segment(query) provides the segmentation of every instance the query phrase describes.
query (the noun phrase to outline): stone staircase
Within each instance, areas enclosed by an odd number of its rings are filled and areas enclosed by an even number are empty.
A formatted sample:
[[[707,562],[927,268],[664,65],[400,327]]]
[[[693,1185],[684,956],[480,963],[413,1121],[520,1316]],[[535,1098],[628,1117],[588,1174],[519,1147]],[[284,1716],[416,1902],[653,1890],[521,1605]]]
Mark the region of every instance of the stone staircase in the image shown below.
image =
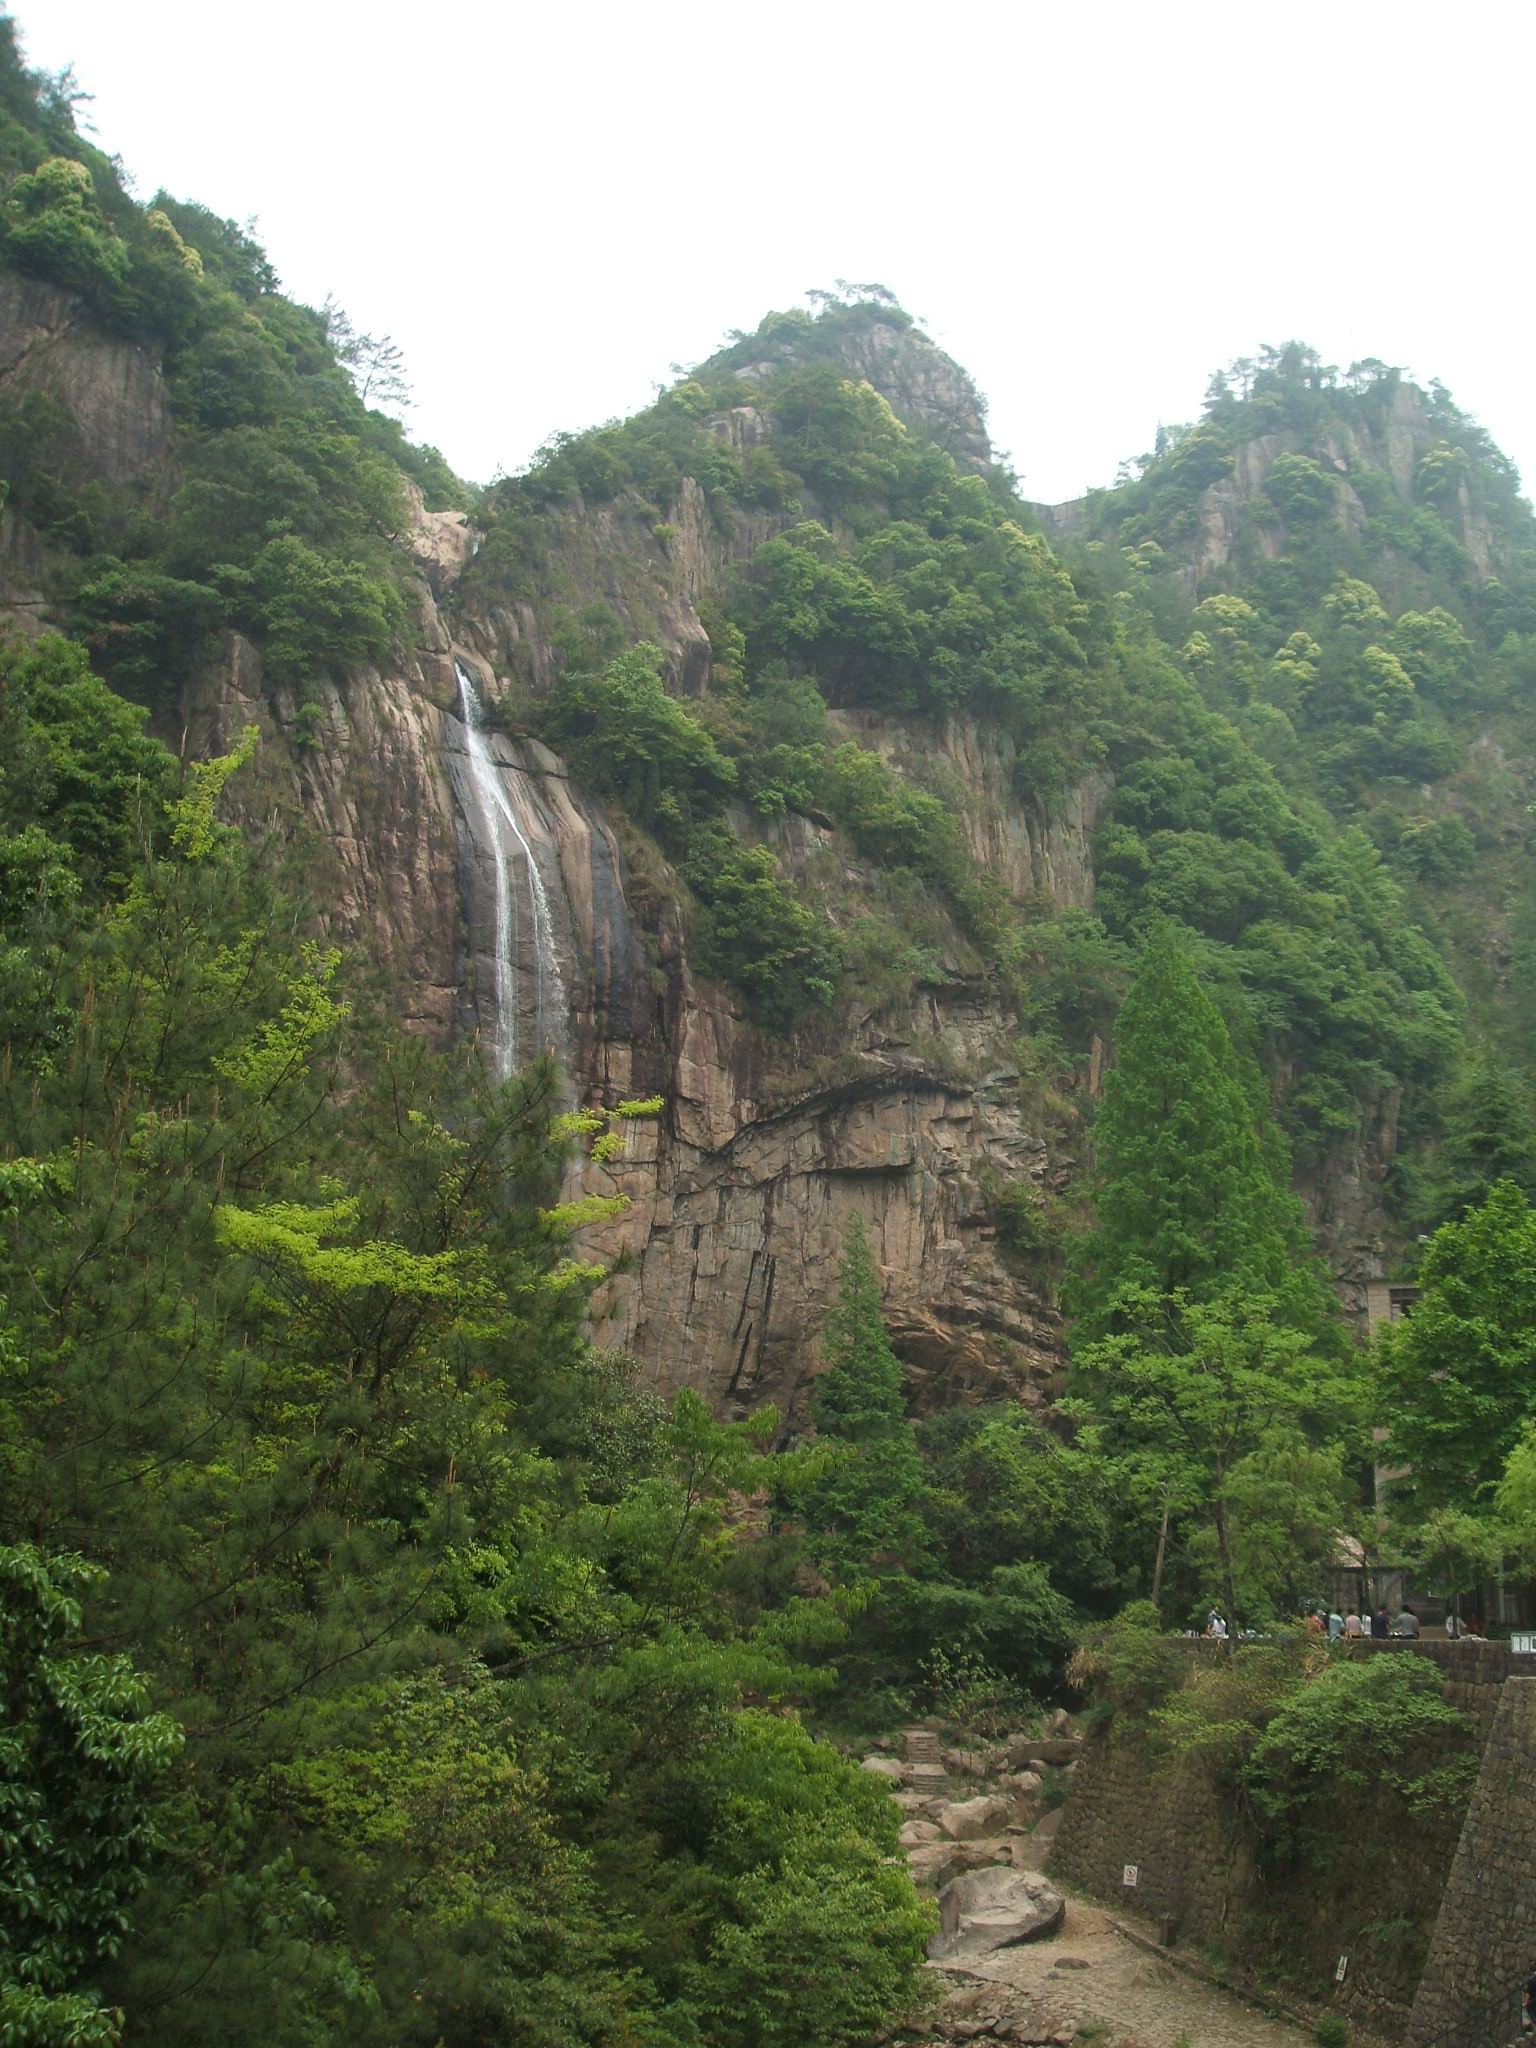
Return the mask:
[[[940,1740],[936,1730],[918,1727],[903,1731],[903,1774],[906,1782],[913,1787],[943,1787],[948,1775],[942,1760]]]

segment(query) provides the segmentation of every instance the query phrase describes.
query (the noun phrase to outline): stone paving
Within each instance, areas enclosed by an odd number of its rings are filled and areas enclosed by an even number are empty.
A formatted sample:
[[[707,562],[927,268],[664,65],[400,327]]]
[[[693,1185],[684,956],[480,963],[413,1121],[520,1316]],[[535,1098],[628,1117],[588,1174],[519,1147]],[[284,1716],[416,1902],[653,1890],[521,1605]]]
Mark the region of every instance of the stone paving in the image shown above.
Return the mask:
[[[1181,2048],[1186,2039],[1190,2048],[1304,2048],[1315,2039],[1311,2033],[1244,2005],[1239,1998],[1197,1981],[1126,1938],[1105,1911],[1070,1897],[1061,1932],[1048,1939],[1000,1951],[964,1966],[963,1981],[1003,1985],[1029,1999],[1043,2029],[1070,2036],[1076,2029],[1093,2023],[1106,2029],[1093,2037],[1105,2048]]]

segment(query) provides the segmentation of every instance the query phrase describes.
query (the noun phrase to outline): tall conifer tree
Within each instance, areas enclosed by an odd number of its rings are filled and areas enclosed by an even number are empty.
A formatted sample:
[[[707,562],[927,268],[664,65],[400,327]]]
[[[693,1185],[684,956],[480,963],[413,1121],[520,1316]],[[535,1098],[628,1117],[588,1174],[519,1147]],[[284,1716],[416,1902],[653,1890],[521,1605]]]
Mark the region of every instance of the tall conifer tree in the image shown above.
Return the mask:
[[[1076,1296],[1079,1333],[1090,1338],[1119,1327],[1117,1304],[1135,1290],[1209,1300],[1233,1290],[1272,1297],[1283,1322],[1318,1333],[1330,1322],[1328,1297],[1297,1199],[1287,1184],[1288,1154],[1283,1137],[1270,1117],[1258,1071],[1237,1050],[1222,1015],[1196,975],[1192,959],[1172,925],[1155,929],[1119,1015],[1115,1058],[1095,1127],[1097,1226],[1084,1243]]]
[[[921,1511],[925,1488],[922,1459],[905,1409],[902,1368],[891,1346],[882,1312],[879,1282],[862,1220],[855,1217],[849,1229],[840,1268],[838,1301],[827,1322],[823,1343],[829,1366],[817,1382],[813,1410],[821,1438],[846,1447],[845,1454],[805,1487],[801,1508],[823,1559],[858,1573],[908,1569],[926,1558],[931,1544]]]

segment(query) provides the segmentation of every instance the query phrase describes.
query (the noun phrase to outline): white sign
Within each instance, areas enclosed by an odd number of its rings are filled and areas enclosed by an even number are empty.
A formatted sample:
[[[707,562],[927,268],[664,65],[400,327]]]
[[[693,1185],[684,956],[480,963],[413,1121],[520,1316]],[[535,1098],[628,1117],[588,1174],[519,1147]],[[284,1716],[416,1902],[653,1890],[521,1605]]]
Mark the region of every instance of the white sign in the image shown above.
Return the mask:
[[[1510,1646],[1512,1652],[1525,1655],[1536,1655],[1536,1633],[1511,1633]]]
[[[1123,1867],[1123,1886],[1135,1888],[1138,1884],[1139,1866],[1128,1864]]]
[[[1341,1954],[1338,1960],[1335,1972],[1335,1983],[1343,1983],[1347,1973],[1349,1959],[1347,1954]]]

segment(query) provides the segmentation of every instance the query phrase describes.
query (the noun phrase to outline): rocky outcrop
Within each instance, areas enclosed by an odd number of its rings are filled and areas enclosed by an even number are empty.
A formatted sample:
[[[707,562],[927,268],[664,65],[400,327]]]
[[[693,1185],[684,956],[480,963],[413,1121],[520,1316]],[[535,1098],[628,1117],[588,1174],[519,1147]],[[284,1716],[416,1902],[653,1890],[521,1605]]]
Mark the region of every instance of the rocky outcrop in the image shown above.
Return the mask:
[[[153,355],[128,341],[103,335],[74,297],[42,282],[0,273],[0,415],[31,417],[28,438],[39,437],[49,467],[68,481],[104,485],[134,506],[156,513],[165,507],[173,481],[171,420],[159,366]],[[0,511],[0,611],[12,628],[29,637],[47,626],[46,588],[49,553],[45,542],[14,503]]]
[[[130,489],[140,501],[152,507],[162,503],[171,481],[171,418],[157,359],[129,341],[104,335],[75,298],[51,285],[0,273],[0,404],[15,404],[30,395],[43,397],[65,429],[64,464],[71,475]]]
[[[967,372],[916,328],[893,320],[845,321],[817,331],[817,353],[823,353],[830,342],[837,361],[880,394],[898,416],[967,467],[985,471],[992,459],[985,404]],[[762,357],[740,370],[744,380],[757,380],[769,370],[807,360],[803,331],[787,326],[765,342]]]

